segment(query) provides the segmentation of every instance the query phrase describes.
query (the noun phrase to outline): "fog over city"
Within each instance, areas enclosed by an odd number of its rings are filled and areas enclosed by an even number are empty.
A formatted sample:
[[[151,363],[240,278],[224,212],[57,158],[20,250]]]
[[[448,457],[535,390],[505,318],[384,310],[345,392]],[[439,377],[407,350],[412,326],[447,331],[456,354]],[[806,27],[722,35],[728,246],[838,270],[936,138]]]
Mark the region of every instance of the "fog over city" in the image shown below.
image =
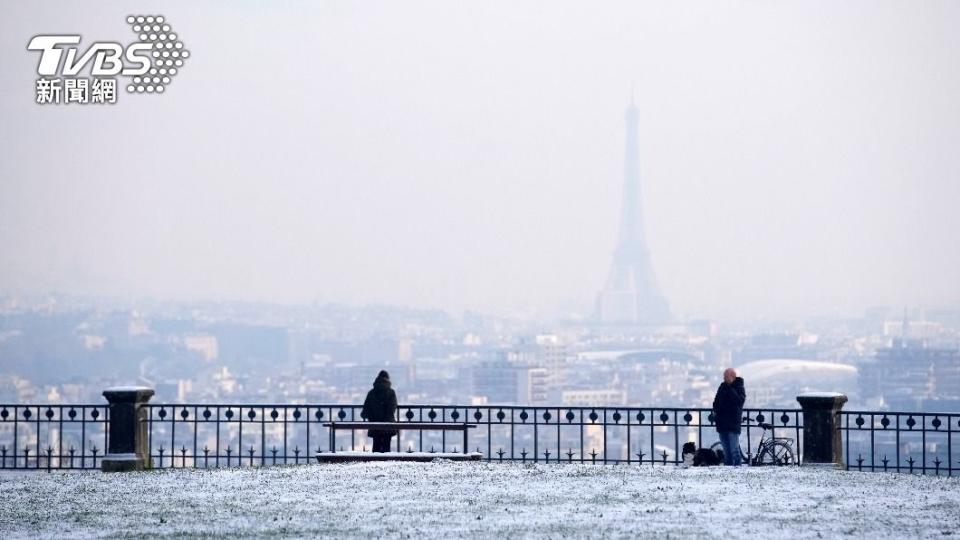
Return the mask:
[[[75,3],[4,2],[0,9],[0,292],[13,294],[49,292],[129,297],[397,304],[440,309],[589,316],[607,273],[617,238],[624,169],[624,111],[633,100],[637,108],[643,218],[654,272],[675,316],[737,318],[861,314],[868,305],[955,306],[960,300],[960,152],[955,151],[960,133],[960,3],[826,2],[766,3],[744,2],[486,2],[467,6],[448,2],[233,2],[229,4],[180,2],[140,3],[137,10],[162,12],[177,29],[193,57],[164,95],[120,100],[112,107],[30,107],[39,55],[25,49],[34,34],[75,31],[88,40],[129,41],[126,2]]]

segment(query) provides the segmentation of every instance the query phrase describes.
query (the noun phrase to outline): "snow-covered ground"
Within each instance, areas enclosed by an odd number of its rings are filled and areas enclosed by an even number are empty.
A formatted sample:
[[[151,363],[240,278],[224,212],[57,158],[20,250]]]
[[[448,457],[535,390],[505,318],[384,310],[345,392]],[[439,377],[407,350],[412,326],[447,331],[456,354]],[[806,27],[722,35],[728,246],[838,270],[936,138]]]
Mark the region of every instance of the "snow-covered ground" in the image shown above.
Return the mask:
[[[43,537],[231,537],[242,536],[370,538],[383,537],[442,538],[562,537],[787,538],[853,537],[888,538],[940,537],[960,534],[960,480],[884,473],[861,473],[802,468],[725,468],[679,469],[671,467],[532,465],[440,461],[431,463],[384,462],[201,471],[176,470],[136,473],[35,474],[10,476],[0,474],[0,538]]]

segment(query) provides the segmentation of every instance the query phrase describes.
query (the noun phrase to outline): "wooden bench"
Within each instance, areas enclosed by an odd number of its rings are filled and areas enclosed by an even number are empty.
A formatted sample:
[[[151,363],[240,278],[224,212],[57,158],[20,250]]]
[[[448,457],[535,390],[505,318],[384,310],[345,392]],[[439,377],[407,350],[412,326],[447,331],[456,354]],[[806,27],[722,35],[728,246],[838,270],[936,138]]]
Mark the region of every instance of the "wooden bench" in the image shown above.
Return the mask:
[[[321,424],[329,429],[330,445],[331,451],[317,454],[318,462],[325,462],[381,460],[396,460],[429,461],[436,458],[477,460],[481,454],[468,452],[468,435],[469,429],[477,428],[477,424],[462,422],[376,422],[354,421],[335,421]],[[389,430],[393,431],[412,430],[421,431],[428,430],[451,431],[461,431],[463,435],[463,454],[457,453],[394,452],[382,453],[350,452],[337,455],[335,442],[336,430],[372,430]]]
[[[321,452],[316,454],[317,463],[339,463],[381,461],[399,461],[430,462],[436,459],[442,459],[454,461],[482,461],[482,454],[478,452],[462,453],[422,452],[393,452],[381,453],[353,451],[343,452]]]

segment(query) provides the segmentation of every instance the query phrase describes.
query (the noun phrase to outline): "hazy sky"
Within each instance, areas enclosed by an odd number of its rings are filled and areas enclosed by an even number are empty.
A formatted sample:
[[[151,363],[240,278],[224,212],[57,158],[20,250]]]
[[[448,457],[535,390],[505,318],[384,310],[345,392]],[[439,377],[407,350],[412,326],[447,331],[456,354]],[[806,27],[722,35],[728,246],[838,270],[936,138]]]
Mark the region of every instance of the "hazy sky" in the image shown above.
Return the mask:
[[[91,39],[130,41],[129,2],[30,2],[0,3],[0,292],[48,291],[169,297],[397,303],[454,310],[589,309],[607,274],[617,229],[623,165],[624,113],[632,86],[639,111],[643,205],[655,270],[674,312],[682,317],[856,313],[869,304],[958,305],[960,297],[960,2],[407,2],[137,2],[137,13],[165,15],[193,55],[163,96],[121,96],[115,107],[35,105],[36,54],[25,49],[31,35],[73,31]]]

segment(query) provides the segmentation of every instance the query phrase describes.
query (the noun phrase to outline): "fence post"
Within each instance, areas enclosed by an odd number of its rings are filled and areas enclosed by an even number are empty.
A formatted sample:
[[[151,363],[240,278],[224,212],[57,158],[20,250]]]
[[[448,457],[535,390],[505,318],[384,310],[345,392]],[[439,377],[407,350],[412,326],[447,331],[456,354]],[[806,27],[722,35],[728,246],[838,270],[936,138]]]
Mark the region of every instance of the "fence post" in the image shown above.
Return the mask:
[[[796,398],[802,408],[803,416],[803,443],[802,466],[825,466],[837,468],[844,468],[844,461],[840,414],[841,409],[848,399],[844,394],[829,392],[804,393]]]
[[[115,387],[103,391],[103,395],[109,403],[108,430],[108,449],[101,462],[101,471],[108,472],[142,470],[150,467],[150,457],[147,445],[148,437],[146,419],[147,409],[141,406],[147,403],[154,394],[154,390],[146,387]]]

